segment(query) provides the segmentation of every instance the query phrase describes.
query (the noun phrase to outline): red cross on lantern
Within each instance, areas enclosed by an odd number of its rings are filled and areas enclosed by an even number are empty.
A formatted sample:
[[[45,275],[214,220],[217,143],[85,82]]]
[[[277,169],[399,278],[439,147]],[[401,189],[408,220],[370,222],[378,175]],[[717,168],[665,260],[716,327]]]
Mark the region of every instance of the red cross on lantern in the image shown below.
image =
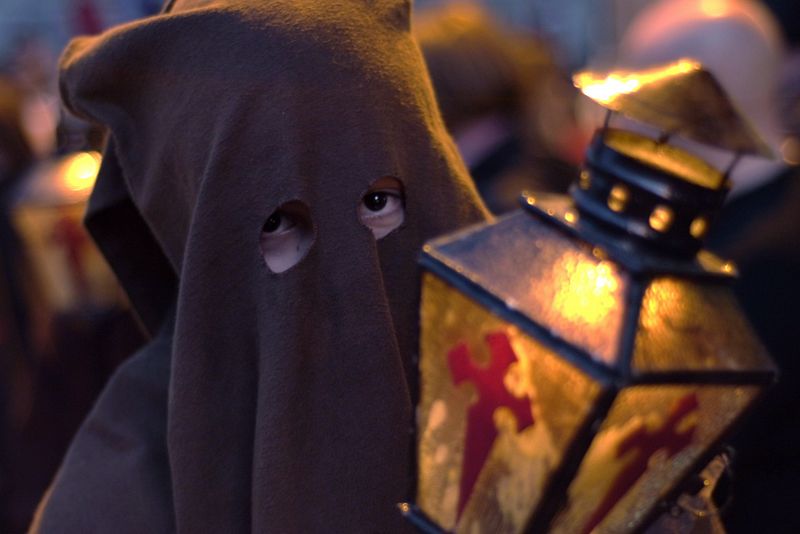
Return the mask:
[[[534,424],[529,399],[516,397],[509,392],[505,384],[505,376],[509,367],[518,360],[508,338],[504,332],[495,332],[487,335],[485,339],[490,351],[490,359],[487,367],[479,367],[473,364],[469,348],[465,343],[460,343],[449,352],[448,361],[454,384],[458,385],[466,381],[471,382],[477,389],[479,398],[470,408],[467,420],[467,427],[457,515],[460,516],[473,490],[478,477],[490,453],[498,433],[494,420],[494,413],[498,408],[505,407],[511,410],[517,420],[517,433]]]
[[[625,496],[646,471],[650,460],[657,451],[665,450],[669,459],[684,449],[690,444],[696,429],[696,423],[680,433],[678,428],[690,414],[698,411],[699,403],[696,394],[692,393],[681,398],[675,403],[666,419],[658,429],[650,431],[642,424],[618,445],[616,457],[621,458],[628,453],[635,451],[632,459],[617,477],[606,495],[596,509],[581,532],[587,534],[600,524],[617,503]]]

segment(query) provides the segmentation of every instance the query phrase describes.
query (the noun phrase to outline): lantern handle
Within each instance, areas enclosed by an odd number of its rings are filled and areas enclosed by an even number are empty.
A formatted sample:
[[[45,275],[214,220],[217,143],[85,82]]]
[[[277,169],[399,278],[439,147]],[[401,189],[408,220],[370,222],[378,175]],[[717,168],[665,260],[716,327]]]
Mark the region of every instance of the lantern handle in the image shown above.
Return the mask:
[[[603,138],[605,138],[605,135],[609,128],[611,119],[614,112],[611,108],[606,108],[606,112],[602,128]]]

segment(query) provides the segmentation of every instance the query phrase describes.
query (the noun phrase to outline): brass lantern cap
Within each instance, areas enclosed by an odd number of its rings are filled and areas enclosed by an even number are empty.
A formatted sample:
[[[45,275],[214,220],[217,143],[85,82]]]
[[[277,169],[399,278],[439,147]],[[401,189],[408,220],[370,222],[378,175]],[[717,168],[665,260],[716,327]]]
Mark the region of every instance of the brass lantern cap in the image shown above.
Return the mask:
[[[587,96],[607,109],[620,113],[630,118],[658,128],[669,134],[676,134],[707,145],[734,152],[772,158],[773,152],[738,110],[714,76],[699,63],[688,59],[651,69],[633,72],[625,71],[613,71],[609,73],[586,71],[574,74],[573,84]]]

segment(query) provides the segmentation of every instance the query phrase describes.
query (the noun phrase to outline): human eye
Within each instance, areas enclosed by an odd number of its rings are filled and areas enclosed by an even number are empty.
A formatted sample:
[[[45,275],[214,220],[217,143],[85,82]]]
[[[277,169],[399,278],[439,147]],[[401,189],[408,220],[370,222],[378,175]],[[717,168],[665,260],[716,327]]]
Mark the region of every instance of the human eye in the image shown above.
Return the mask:
[[[300,262],[304,258],[314,241],[314,231],[309,209],[299,201],[292,201],[283,205],[269,216],[263,224],[260,235],[259,244],[262,256],[268,268],[275,273],[283,272]]]
[[[361,199],[358,206],[358,215],[360,222],[369,228],[377,240],[384,237],[401,225],[404,221],[405,213],[403,187],[400,181],[391,177],[385,177],[375,181]]]
[[[297,223],[292,215],[279,210],[275,210],[267,219],[262,228],[262,234],[277,235],[291,230],[297,226]]]

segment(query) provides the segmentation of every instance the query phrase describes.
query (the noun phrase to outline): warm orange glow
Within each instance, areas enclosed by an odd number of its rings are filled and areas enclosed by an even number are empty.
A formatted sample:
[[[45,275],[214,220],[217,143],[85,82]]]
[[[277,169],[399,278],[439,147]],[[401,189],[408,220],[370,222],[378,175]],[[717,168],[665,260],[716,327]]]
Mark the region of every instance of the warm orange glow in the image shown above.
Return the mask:
[[[730,12],[730,2],[727,0],[701,0],[700,5],[700,9],[706,16],[714,18],[722,17],[726,15]]]
[[[708,228],[708,221],[703,217],[698,217],[691,223],[690,230],[690,234],[697,239],[701,239],[706,235]]]
[[[68,190],[74,192],[81,192],[92,188],[96,179],[100,166],[101,157],[99,153],[95,152],[82,152],[72,156],[64,165],[65,170],[62,175],[62,184]]]
[[[596,74],[591,72],[584,72],[576,74],[574,78],[574,83],[585,95],[601,104],[610,104],[620,96],[634,93],[646,85],[690,72],[701,69],[701,65],[695,61],[684,59],[667,66],[634,73],[623,71],[613,72],[604,77],[600,77]]]
[[[659,279],[651,284],[646,297],[643,301],[640,315],[640,319],[642,327],[651,331],[657,331],[663,320],[662,306],[679,306],[682,299],[679,286],[676,282],[670,279]]]
[[[782,157],[785,163],[789,165],[800,165],[800,138],[792,136],[784,140],[780,148]]]
[[[628,131],[611,129],[607,131],[604,139],[607,146],[620,153],[656,168],[708,189],[718,189],[725,184],[725,175],[702,160],[677,147],[654,140]]]
[[[624,186],[620,185],[615,185],[610,191],[607,202],[610,209],[615,212],[621,212],[625,210],[630,196],[628,189]]]
[[[597,264],[577,256],[564,256],[563,262],[559,264],[560,273],[556,279],[558,289],[553,302],[553,307],[566,319],[573,322],[595,325],[602,323],[612,310],[618,301],[617,294],[620,287],[620,282],[617,274],[612,264],[604,261]]]
[[[649,223],[652,228],[657,231],[663,233],[668,231],[672,224],[674,217],[673,211],[668,206],[662,205],[657,205],[653,211],[649,219]]]
[[[579,183],[580,188],[584,190],[588,190],[591,185],[591,175],[587,170],[583,170],[580,174],[580,178]]]

